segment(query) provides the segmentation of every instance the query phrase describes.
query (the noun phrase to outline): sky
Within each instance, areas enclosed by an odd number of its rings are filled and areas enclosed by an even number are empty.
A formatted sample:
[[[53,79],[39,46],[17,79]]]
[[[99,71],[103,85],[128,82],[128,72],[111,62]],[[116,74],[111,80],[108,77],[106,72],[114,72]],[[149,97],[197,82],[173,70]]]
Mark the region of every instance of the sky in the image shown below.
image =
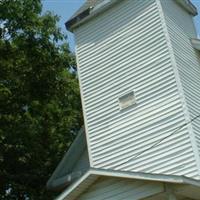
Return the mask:
[[[60,20],[59,25],[62,29],[65,34],[67,34],[70,47],[71,50],[74,51],[74,46],[75,46],[73,34],[67,31],[66,30],[65,26],[65,22],[74,14],[85,1],[86,0],[42,0],[43,4],[43,10],[46,11],[51,11],[59,16],[60,16]]]
[[[51,11],[59,16],[60,16],[60,20],[59,25],[62,29],[64,33],[68,35],[68,40],[70,47],[71,50],[74,51],[74,39],[73,34],[70,33],[66,31],[65,26],[64,24],[85,1],[86,0],[42,0],[43,4],[43,7],[44,11],[48,11],[47,10]],[[194,18],[198,36],[200,37],[200,0],[191,0],[192,2],[197,8],[199,12],[199,14],[198,16]]]

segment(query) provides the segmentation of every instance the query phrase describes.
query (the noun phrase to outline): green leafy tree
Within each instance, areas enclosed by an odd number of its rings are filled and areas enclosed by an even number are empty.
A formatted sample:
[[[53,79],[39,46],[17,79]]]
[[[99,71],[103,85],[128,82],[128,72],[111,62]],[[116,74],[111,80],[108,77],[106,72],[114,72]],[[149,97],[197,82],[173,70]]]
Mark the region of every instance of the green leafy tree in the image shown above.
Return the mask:
[[[67,44],[64,44],[65,38],[57,26],[58,17],[49,12],[42,14],[42,5],[40,0],[1,0],[0,3],[0,199],[14,199],[18,200],[38,199],[36,200],[53,199],[52,194],[45,189],[45,184],[61,158],[69,146],[83,122],[82,121],[81,107],[78,83],[76,76],[76,69],[73,55],[70,52]]]

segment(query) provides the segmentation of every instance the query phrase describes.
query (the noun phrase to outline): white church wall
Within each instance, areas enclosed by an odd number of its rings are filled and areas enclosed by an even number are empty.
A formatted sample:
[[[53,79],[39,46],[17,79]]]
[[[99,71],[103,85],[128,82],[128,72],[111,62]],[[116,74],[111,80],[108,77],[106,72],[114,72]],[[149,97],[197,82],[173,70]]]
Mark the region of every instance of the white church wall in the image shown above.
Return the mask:
[[[127,179],[113,178],[107,178],[101,177],[103,178],[98,179],[92,186],[77,198],[77,200],[122,200],[120,199],[127,200],[138,200],[164,191],[164,188],[162,183],[155,182],[139,181]]]
[[[198,171],[189,135],[188,128],[184,127],[176,132],[177,129],[186,123],[181,96],[179,90],[176,79],[168,43],[156,0],[146,0],[142,1],[134,0],[125,0],[121,1],[110,9],[99,15],[75,30],[77,56],[82,96],[89,150],[90,160],[92,167],[98,168],[128,171],[139,171],[149,173],[183,175],[194,178],[198,178]],[[134,96],[130,97],[132,105],[124,109],[120,109],[119,99],[134,92]],[[131,102],[124,102],[128,104]]]
[[[192,47],[191,39],[197,37],[194,25],[192,16],[188,13],[173,0],[161,0],[170,38],[180,79],[183,89],[183,93],[182,97],[186,100],[186,105],[185,109],[188,114],[187,121],[190,121],[200,115],[200,53]],[[200,117],[195,119],[192,123],[188,125],[190,133],[191,140],[193,144],[193,150],[195,154],[197,166],[199,170],[199,176],[200,174]]]

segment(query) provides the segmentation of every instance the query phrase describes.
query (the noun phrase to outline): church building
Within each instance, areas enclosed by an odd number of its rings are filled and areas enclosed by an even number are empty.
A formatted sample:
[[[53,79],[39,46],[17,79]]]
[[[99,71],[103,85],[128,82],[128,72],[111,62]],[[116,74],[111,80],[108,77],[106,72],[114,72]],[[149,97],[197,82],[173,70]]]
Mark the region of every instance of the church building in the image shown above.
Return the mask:
[[[76,42],[76,55],[85,126],[79,133],[77,137],[47,183],[48,189],[61,191],[56,200],[200,200],[200,41],[197,37],[193,17],[197,15],[197,10],[190,0],[87,0],[84,4],[66,23],[66,28],[74,33]]]

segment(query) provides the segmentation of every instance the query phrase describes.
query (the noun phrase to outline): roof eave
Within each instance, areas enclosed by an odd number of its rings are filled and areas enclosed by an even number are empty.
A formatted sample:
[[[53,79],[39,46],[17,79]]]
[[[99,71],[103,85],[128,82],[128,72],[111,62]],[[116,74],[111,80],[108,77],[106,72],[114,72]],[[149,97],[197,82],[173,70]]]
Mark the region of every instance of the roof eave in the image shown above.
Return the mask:
[[[66,29],[72,32],[73,32],[74,29],[87,21],[93,17],[99,14],[107,9],[119,0],[107,0],[106,3],[102,4],[102,6],[99,6],[97,3],[97,6],[91,7],[90,7],[86,9],[78,15],[71,19],[65,23]],[[198,12],[196,7],[192,4],[190,0],[174,0],[188,12],[192,15],[194,16],[198,15]]]
[[[74,194],[75,195],[79,196],[79,193],[77,193],[77,188],[80,187],[84,192],[84,188],[88,188],[94,181],[98,179],[98,177],[104,176],[105,177],[110,177],[121,178],[137,180],[151,181],[155,181],[159,182],[177,184],[184,185],[188,185],[196,187],[200,187],[200,180],[196,180],[183,176],[169,175],[157,174],[153,174],[137,172],[130,172],[116,171],[110,170],[96,169],[92,168],[87,172],[75,182],[66,189],[63,192],[56,200],[62,200],[66,199],[67,200],[71,200],[75,198]]]
[[[107,2],[99,6],[98,3],[96,6],[92,7],[90,7],[75,17],[71,19],[65,23],[66,29],[72,32],[73,32],[73,30],[87,21],[103,12],[110,8],[112,5],[119,1],[120,0],[108,0]]]
[[[192,38],[191,41],[192,45],[196,50],[200,51],[200,39],[196,38]]]
[[[190,0],[174,0],[188,12],[192,15],[194,16],[198,15],[198,11],[196,7],[194,5]]]
[[[91,167],[90,172],[92,175],[105,176],[110,176],[114,177],[134,179],[139,180],[154,181],[170,183],[185,184],[191,185],[195,186],[200,187],[200,180],[198,180],[190,178],[183,176],[171,175],[157,174],[138,172],[132,172],[116,171],[112,170],[96,169],[92,168]]]
[[[90,14],[90,10],[93,8],[91,7],[85,10],[77,16],[71,19],[65,23],[65,26],[67,30],[71,31],[73,30],[73,26],[76,24],[77,24],[85,18],[89,16]]]

